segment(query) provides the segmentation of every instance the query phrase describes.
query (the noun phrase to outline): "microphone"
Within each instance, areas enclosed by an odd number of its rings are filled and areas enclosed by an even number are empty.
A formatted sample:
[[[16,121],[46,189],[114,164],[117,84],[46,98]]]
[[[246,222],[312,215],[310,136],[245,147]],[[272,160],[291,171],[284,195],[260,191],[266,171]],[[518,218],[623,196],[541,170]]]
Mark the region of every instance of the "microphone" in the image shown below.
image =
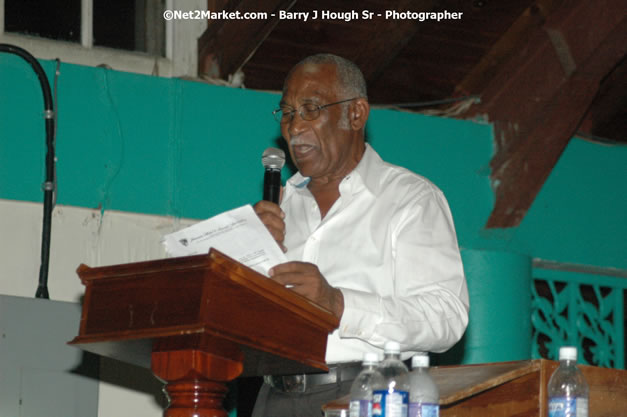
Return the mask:
[[[263,200],[279,204],[281,180],[281,170],[285,162],[285,154],[283,150],[276,148],[270,147],[263,152],[262,159],[262,163],[265,169],[263,192]]]

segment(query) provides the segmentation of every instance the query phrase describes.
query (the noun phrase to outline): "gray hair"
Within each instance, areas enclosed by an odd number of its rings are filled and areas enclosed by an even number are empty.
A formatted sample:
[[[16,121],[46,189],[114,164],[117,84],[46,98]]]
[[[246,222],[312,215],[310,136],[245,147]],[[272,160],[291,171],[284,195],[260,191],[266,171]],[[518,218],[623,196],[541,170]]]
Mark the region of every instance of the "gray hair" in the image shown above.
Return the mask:
[[[357,65],[351,61],[337,55],[325,53],[313,55],[305,58],[298,63],[291,69],[286,78],[288,80],[296,68],[308,64],[320,65],[331,64],[335,66],[337,73],[340,91],[345,98],[362,97],[367,99],[367,91],[366,82],[362,72]],[[284,92],[286,86],[284,84]]]

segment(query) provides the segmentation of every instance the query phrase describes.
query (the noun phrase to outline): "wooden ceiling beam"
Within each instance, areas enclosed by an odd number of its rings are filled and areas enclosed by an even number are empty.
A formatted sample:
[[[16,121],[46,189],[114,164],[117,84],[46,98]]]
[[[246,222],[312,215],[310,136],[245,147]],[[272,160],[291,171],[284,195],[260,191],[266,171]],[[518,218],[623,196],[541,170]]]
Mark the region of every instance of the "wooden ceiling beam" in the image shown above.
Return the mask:
[[[623,59],[602,82],[598,93],[591,105],[577,133],[589,137],[593,137],[598,140],[613,143],[620,143],[627,144],[627,94],[627,57]]]
[[[212,11],[239,12],[242,16],[244,12],[262,11],[268,13],[268,19],[222,19],[210,20],[207,28],[198,41],[198,48],[199,76],[226,79],[237,72],[268,36],[278,23],[280,10],[289,11],[294,5],[297,0],[208,0],[208,9]]]
[[[537,0],[522,13],[499,39],[455,88],[456,95],[461,96],[466,96],[480,93],[496,74],[501,66],[514,56],[527,42],[529,37],[538,26],[541,26],[560,1],[561,0]]]
[[[368,85],[373,85],[394,59],[405,47],[418,32],[420,24],[419,20],[405,19],[396,20],[392,19],[377,18],[373,20],[374,26],[372,32],[373,36],[363,42],[363,47],[351,57],[354,62],[362,71]],[[411,10],[430,11],[436,6],[436,0],[423,0],[418,3],[414,0],[400,0],[394,3],[393,8],[399,11]]]
[[[601,81],[622,58],[626,53],[627,23],[622,0],[601,0],[594,2],[578,0],[555,8],[543,24],[532,30],[525,45],[501,66],[481,93],[482,104],[475,110],[475,114],[486,114],[495,126],[496,153],[491,162],[492,178],[496,196],[495,206],[487,223],[486,228],[504,228],[518,226],[525,215],[596,95]]]

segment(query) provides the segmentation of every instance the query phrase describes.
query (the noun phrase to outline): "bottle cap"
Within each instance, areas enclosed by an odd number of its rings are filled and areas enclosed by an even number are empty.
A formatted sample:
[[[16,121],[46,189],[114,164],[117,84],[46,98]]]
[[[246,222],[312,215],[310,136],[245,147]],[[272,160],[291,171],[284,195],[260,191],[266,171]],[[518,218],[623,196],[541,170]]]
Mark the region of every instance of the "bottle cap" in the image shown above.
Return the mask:
[[[429,367],[429,356],[425,353],[422,352],[412,357],[412,361],[411,362],[412,368],[423,367]]]
[[[559,348],[559,360],[576,360],[577,358],[577,348],[573,346],[564,346]]]
[[[397,342],[393,341],[389,341],[385,343],[384,348],[384,352],[387,353],[396,354],[400,353],[400,344]]]
[[[379,356],[377,353],[373,352],[365,352],[363,356],[363,362],[362,360],[363,365],[377,364],[379,361]]]

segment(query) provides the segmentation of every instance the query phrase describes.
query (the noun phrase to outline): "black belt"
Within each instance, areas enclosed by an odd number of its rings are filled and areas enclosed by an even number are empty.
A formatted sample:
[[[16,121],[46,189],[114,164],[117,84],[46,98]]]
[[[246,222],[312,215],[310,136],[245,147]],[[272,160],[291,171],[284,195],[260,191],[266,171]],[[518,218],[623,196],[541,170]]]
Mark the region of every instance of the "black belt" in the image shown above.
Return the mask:
[[[316,386],[330,384],[339,384],[344,381],[352,381],[361,372],[362,368],[361,362],[352,362],[333,365],[329,366],[329,371],[326,373],[306,374],[302,374],[282,376],[265,376],[264,381],[276,389],[285,392],[304,392]]]

